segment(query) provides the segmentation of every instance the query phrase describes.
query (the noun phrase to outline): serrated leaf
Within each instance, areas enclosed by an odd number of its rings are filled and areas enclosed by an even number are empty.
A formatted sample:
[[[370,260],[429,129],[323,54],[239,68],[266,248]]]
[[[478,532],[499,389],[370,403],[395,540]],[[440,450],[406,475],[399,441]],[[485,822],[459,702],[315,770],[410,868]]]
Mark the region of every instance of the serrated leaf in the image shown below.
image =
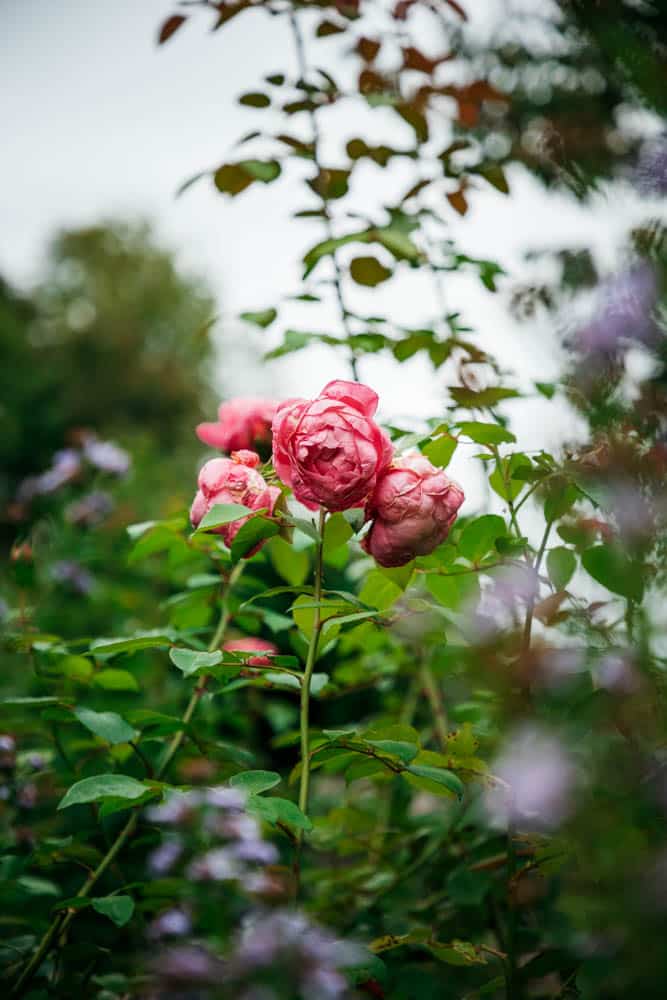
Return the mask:
[[[430,783],[434,786],[440,787],[459,798],[463,796],[465,789],[464,785],[460,778],[451,771],[446,769],[424,765],[419,765],[411,764],[407,769],[406,776],[410,775],[417,779],[421,779]]]
[[[484,515],[467,523],[462,533],[459,544],[459,550],[461,554],[472,562],[477,563],[493,549],[496,539],[507,534],[507,529],[503,518],[497,515]]]

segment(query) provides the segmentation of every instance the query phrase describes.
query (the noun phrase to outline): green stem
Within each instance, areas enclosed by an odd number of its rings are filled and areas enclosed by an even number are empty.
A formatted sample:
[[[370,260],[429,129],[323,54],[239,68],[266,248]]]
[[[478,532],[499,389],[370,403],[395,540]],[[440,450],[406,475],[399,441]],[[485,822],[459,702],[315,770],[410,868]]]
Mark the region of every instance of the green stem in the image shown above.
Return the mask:
[[[446,751],[448,731],[446,714],[442,692],[429,664],[423,664],[421,669],[422,689],[431,707],[435,731],[442,751]]]
[[[43,937],[37,949],[25,967],[11,990],[11,996],[18,997],[24,996],[34,976],[41,966],[57,937],[62,939],[78,910],[72,909],[58,913]],[[87,898],[95,885],[114,860],[124,845],[135,831],[139,818],[139,811],[135,809],[121,830],[98,866],[91,873],[77,894],[75,898]],[[160,781],[183,742],[185,729],[191,720],[206,685],[207,675],[202,675],[198,682],[182,717],[183,728],[172,739],[156,772],[155,779]],[[213,651],[221,645],[230,617],[228,597],[230,591],[242,571],[243,562],[239,562],[228,578],[223,589],[221,618],[208,650]]]
[[[535,603],[535,596],[533,593],[528,602],[521,649],[522,655],[528,652],[530,647],[532,626]],[[543,559],[552,525],[553,521],[548,521],[533,565],[536,581],[536,586],[539,586],[538,575],[542,560]]]
[[[317,546],[314,575],[314,597],[315,603],[313,625],[304,672],[301,683],[300,702],[300,744],[301,766],[300,784],[298,805],[301,811],[307,815],[310,777],[310,750],[309,727],[310,690],[312,676],[317,657],[317,653],[322,624],[320,603],[322,594],[324,532],[326,513],[325,509],[320,509],[319,520],[319,538]],[[299,830],[297,841],[297,872],[300,849],[303,839],[303,831]]]

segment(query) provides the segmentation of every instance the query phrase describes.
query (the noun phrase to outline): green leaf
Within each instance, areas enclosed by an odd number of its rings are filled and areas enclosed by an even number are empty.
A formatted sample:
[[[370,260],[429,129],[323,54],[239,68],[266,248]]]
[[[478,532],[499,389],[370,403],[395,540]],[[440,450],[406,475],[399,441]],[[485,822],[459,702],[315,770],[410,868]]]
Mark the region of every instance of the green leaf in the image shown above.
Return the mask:
[[[516,441],[515,435],[503,427],[498,424],[479,422],[460,422],[459,426],[461,433],[472,439],[475,443],[497,445],[503,443],[512,443]]]
[[[417,756],[419,749],[415,743],[389,739],[381,739],[379,740],[366,740],[371,746],[383,753],[395,756],[405,763],[409,763]]]
[[[285,581],[293,586],[297,587],[304,583],[309,573],[310,567],[310,559],[307,552],[295,550],[286,540],[281,537],[275,536],[268,544],[267,549],[271,562],[278,573]]]
[[[464,387],[456,386],[449,388],[450,395],[459,406],[467,408],[484,408],[496,406],[501,401],[511,398],[516,398],[519,394],[516,390],[500,387],[489,387],[477,391]]]
[[[93,684],[105,690],[138,692],[140,689],[138,681],[129,671],[109,668],[96,673],[93,678]]]
[[[497,515],[484,515],[466,524],[461,536],[459,544],[459,552],[473,563],[477,563],[493,549],[496,539],[507,534],[507,530],[503,518]]]
[[[231,556],[234,563],[249,555],[254,548],[262,541],[278,534],[280,527],[276,521],[257,515],[250,518],[239,530],[232,541],[231,548]]]
[[[271,771],[259,770],[252,770],[239,773],[230,777],[230,784],[234,787],[242,789],[249,795],[256,795],[274,787],[282,780],[280,774]]]
[[[458,442],[457,438],[446,432],[435,437],[430,440],[425,444],[421,445],[422,454],[424,454],[434,466],[441,468],[446,468],[451,460],[456,449]]]
[[[250,92],[244,94],[239,97],[239,104],[250,107],[259,108],[267,108],[271,103],[269,96],[261,92]]]
[[[307,831],[312,829],[312,823],[296,804],[289,800],[277,797],[266,797],[252,796],[248,802],[247,809],[266,821],[275,825],[280,822],[290,827]]]
[[[643,596],[643,576],[641,564],[631,558],[617,546],[604,544],[585,550],[582,555],[582,564],[589,574],[597,581],[613,593],[635,601],[641,601]]]
[[[426,765],[414,765],[409,766],[404,774],[406,777],[410,776],[423,782],[427,782],[432,786],[432,790],[438,789],[454,795],[459,798],[463,796],[465,789],[463,783],[459,777],[450,770]],[[417,787],[427,787],[422,784]]]
[[[553,548],[548,552],[546,562],[548,575],[555,588],[559,591],[565,588],[576,570],[577,560],[573,551],[563,546]]]
[[[370,256],[361,256],[353,259],[350,264],[350,275],[355,282],[360,285],[370,287],[374,287],[389,279],[392,275],[392,271],[374,257]]]
[[[510,456],[502,458],[496,464],[494,471],[489,477],[489,483],[496,494],[505,500],[514,500],[524,488],[527,480],[514,475],[518,470],[531,467],[530,459],[522,453],[515,453]]]
[[[214,174],[214,182],[219,191],[234,196],[240,193],[248,187],[255,181],[260,181],[264,183],[269,183],[277,178],[281,172],[280,164],[275,160],[264,161],[249,159],[237,163],[225,164],[218,168]]]
[[[326,520],[324,531],[324,553],[325,557],[329,556],[336,550],[347,543],[354,533],[351,526],[342,513],[335,513]]]
[[[368,573],[358,599],[368,606],[383,611],[389,608],[403,593],[403,588],[379,570],[375,569]]]
[[[132,897],[125,895],[112,895],[105,897],[96,897],[91,900],[93,909],[102,915],[110,919],[116,926],[121,927],[128,923],[134,912],[135,905]]]
[[[168,635],[157,633],[145,633],[123,639],[99,639],[92,642],[89,650],[96,655],[112,655],[123,652],[128,652],[151,648],[157,648],[171,645],[171,640]]]
[[[264,310],[244,312],[240,314],[240,318],[246,322],[256,325],[262,328],[266,328],[277,318],[277,310],[274,308],[268,308]]]
[[[219,650],[211,652],[196,651],[183,648],[171,648],[169,655],[171,661],[185,676],[189,676],[195,673],[201,669],[206,669],[215,666],[221,662],[223,658],[223,653]]]
[[[131,800],[140,798],[149,790],[149,786],[127,775],[109,773],[97,775],[83,779],[69,788],[57,808],[61,810],[74,805],[97,801],[112,797]]]
[[[11,707],[44,707],[50,705],[55,705],[60,703],[60,698],[53,696],[40,696],[36,697],[22,696],[17,697],[10,697],[0,700],[0,705]]]
[[[195,534],[220,527],[237,521],[247,516],[254,514],[252,509],[240,504],[215,504],[212,509],[205,514],[197,528]]]
[[[85,707],[78,707],[74,709],[74,714],[80,723],[93,733],[112,745],[126,743],[135,739],[139,734],[121,716],[114,712],[98,712]]]

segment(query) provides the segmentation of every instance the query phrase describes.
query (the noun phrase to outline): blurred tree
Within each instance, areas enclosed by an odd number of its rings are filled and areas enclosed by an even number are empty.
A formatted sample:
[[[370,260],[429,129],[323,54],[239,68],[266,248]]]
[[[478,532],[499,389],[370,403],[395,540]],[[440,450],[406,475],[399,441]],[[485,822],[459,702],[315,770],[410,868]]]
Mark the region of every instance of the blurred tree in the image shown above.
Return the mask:
[[[134,439],[174,451],[183,442],[192,440],[192,426],[211,409],[210,367],[214,356],[210,330],[215,308],[214,298],[201,280],[179,273],[171,253],[158,246],[148,224],[115,222],[59,234],[52,244],[46,275],[30,299],[20,297],[5,284],[0,285],[0,338],[3,415],[7,428],[0,441],[0,465],[5,471],[0,496],[6,506],[22,477],[45,468],[53,451],[62,446],[68,432],[81,426],[107,436],[119,436],[131,447]]]

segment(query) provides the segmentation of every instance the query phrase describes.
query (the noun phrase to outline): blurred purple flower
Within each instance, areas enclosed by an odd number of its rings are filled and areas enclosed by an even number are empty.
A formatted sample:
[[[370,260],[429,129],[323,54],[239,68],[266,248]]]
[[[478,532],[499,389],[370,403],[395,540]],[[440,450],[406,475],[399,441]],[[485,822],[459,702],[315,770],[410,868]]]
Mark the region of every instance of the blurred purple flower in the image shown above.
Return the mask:
[[[618,695],[628,695],[638,692],[640,685],[640,679],[631,661],[627,655],[617,652],[610,652],[601,658],[594,671],[594,676],[599,687]]]
[[[81,467],[81,459],[79,453],[73,449],[65,449],[54,453],[51,467],[37,478],[36,483],[35,493],[46,494],[54,492],[67,483],[74,479],[79,474]]]
[[[662,134],[645,141],[641,148],[635,170],[634,175],[635,184],[640,193],[649,197],[667,195],[667,132]]]
[[[161,953],[155,964],[155,970],[160,980],[170,982],[172,986],[175,981],[187,986],[193,983],[208,983],[212,984],[220,982],[224,968],[223,961],[202,946],[195,944],[186,944],[171,948]]]
[[[556,827],[563,822],[571,810],[575,771],[572,760],[562,744],[557,738],[532,726],[526,726],[513,733],[490,770],[505,784],[495,783],[485,791],[485,807],[492,825],[503,828],[515,824],[521,828],[548,829]]]
[[[188,876],[196,881],[229,881],[239,879],[243,873],[242,866],[229,847],[217,847],[194,859],[187,871]]]
[[[101,491],[94,491],[67,506],[65,510],[65,518],[70,524],[89,525],[95,525],[102,521],[114,509],[114,501],[108,493]]]
[[[84,456],[90,463],[102,471],[121,476],[125,475],[129,470],[131,462],[130,454],[112,442],[100,441],[93,437],[89,437],[84,444]]]
[[[230,959],[229,974],[233,981],[242,982],[270,970],[273,978],[290,986],[291,992],[308,999],[316,997],[320,1000],[337,1000],[347,994],[347,981],[339,969],[361,961],[361,950],[355,945],[338,939],[327,931],[314,925],[301,913],[289,910],[276,910],[271,912],[255,914],[246,919],[235,950]]]
[[[165,841],[150,854],[148,858],[148,868],[155,875],[161,876],[170,872],[174,867],[183,853],[183,845],[180,839],[173,838]]]
[[[153,939],[157,939],[170,936],[175,937],[183,936],[190,933],[192,926],[190,916],[186,911],[174,908],[163,912],[152,921],[148,929],[148,936]]]
[[[245,840],[235,846],[234,851],[235,856],[242,861],[247,862],[252,862],[265,865],[274,864],[278,861],[279,857],[278,851],[273,844],[260,840]]]
[[[656,324],[653,315],[658,299],[658,284],[655,270],[649,263],[641,262],[620,272],[600,284],[595,315],[591,321],[579,331],[577,337],[579,349],[588,354],[614,354],[622,340],[634,340],[648,344],[655,338]]]
[[[202,802],[202,793],[195,791],[173,791],[168,794],[163,802],[156,806],[149,807],[146,812],[147,818],[152,822],[170,825],[178,825],[189,821],[193,816],[196,809]]]
[[[246,804],[247,796],[241,789],[222,786],[207,788],[204,793],[204,801],[209,805],[222,809],[239,810],[243,810]]]
[[[82,566],[78,563],[72,560],[62,560],[55,563],[51,568],[51,576],[57,582],[69,586],[75,591],[82,595],[87,595],[91,593],[95,585],[94,577]]]
[[[33,809],[37,804],[39,796],[37,787],[34,783],[30,782],[22,786],[17,793],[17,802],[20,807],[24,809]]]

